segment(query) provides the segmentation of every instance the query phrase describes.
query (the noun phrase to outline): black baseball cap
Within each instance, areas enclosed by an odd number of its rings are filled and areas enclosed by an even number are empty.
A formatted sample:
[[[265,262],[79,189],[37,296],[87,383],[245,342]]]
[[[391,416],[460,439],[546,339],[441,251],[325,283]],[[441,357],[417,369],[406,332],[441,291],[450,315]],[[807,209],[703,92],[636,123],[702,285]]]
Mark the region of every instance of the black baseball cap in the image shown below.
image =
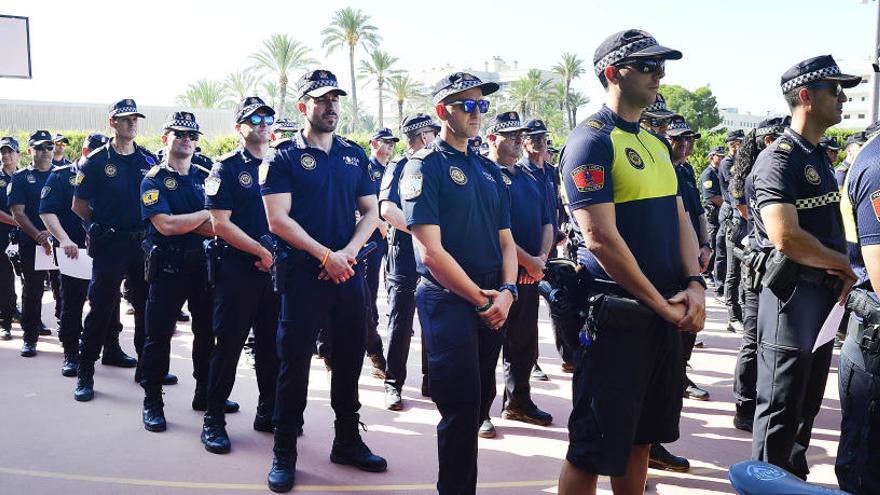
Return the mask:
[[[54,143],[51,134],[46,130],[37,130],[29,136],[28,142],[28,146],[31,147],[46,143]]]
[[[548,130],[546,124],[543,120],[539,119],[531,119],[525,123],[526,135],[533,135],[544,134],[548,133]]]
[[[379,129],[372,134],[370,138],[371,141],[378,140],[383,140],[397,142],[399,141],[399,138],[395,137],[390,129],[388,127]]]
[[[199,126],[193,113],[182,111],[170,113],[163,126],[163,129],[168,130],[192,131],[201,134]]]
[[[822,136],[819,140],[818,144],[829,150],[835,151],[839,151],[840,147],[835,137],[831,136]]]
[[[123,117],[131,115],[135,115],[141,118],[145,118],[145,115],[139,112],[136,103],[133,99],[123,99],[114,103],[109,106],[109,117],[112,118]]]
[[[741,128],[736,130],[730,131],[726,134],[725,142],[728,143],[735,141],[743,141],[745,137],[745,133]]]
[[[88,135],[84,142],[84,147],[91,151],[100,147],[104,145],[109,142],[109,138],[102,134],[97,133],[93,133]]]
[[[595,51],[593,60],[596,76],[600,75],[607,67],[616,65],[624,61],[642,58],[660,58],[670,60],[677,60],[682,58],[682,53],[677,50],[660,45],[654,37],[645,31],[634,29],[627,29],[613,34],[604,40]]]
[[[518,112],[512,111],[499,113],[491,120],[487,129],[488,133],[493,134],[524,131],[528,128],[522,125]]]

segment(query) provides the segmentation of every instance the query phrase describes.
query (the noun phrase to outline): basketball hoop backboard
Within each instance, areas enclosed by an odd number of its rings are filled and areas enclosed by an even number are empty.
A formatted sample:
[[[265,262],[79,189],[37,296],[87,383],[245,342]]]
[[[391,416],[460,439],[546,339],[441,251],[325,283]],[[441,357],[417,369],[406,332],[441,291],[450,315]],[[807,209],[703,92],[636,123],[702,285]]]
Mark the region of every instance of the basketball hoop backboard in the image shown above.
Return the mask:
[[[29,18],[0,14],[0,47],[3,47],[4,54],[0,59],[0,77],[17,78],[24,78],[28,79],[32,78],[29,36]]]

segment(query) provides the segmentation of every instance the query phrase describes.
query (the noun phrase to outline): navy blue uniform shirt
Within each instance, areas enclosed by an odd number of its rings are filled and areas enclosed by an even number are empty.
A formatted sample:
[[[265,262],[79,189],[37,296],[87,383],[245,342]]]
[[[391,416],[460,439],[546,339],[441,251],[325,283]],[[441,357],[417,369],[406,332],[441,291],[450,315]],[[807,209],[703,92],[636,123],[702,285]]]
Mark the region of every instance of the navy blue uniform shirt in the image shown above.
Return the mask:
[[[351,241],[355,228],[355,214],[358,198],[376,194],[376,187],[372,179],[367,156],[360,146],[339,136],[334,136],[329,154],[308,145],[301,131],[290,138],[274,142],[259,172],[262,196],[289,192],[291,196],[290,216],[315,240],[333,251],[341,250]]]
[[[845,182],[841,207],[851,265],[858,279],[856,286],[876,293],[869,279],[860,247],[880,244],[880,141],[874,137],[865,144],[850,167]]]
[[[719,165],[718,174],[720,194],[723,202],[728,203],[728,205],[732,206],[736,203],[733,203],[729,192],[730,176],[730,170],[734,163],[734,158],[728,154],[722,160]]]
[[[260,236],[269,234],[268,224],[258,182],[259,166],[263,161],[256,158],[243,147],[239,148],[219,158],[213,166],[210,176],[205,180],[205,205],[207,209],[227,210],[231,211],[230,220],[250,237],[258,240]]]
[[[5,173],[0,166],[0,209],[7,213],[10,213],[7,194],[11,188],[12,176]],[[0,222],[0,247],[4,247],[8,245],[9,241],[9,232],[15,229],[16,227],[12,225]]]
[[[720,185],[718,173],[715,167],[710,164],[708,164],[701,174],[700,179],[700,186],[702,198],[705,205],[710,206],[711,202],[712,197],[721,195]]]
[[[369,167],[371,179],[375,187],[375,191],[378,198],[381,193],[381,186],[382,178],[387,168],[373,156],[369,156]],[[378,228],[371,235],[370,240],[378,243],[384,241]]]
[[[380,206],[382,201],[389,201],[396,205],[402,212],[402,206],[399,189],[400,179],[406,164],[411,156],[410,152],[406,152],[402,158],[390,161],[384,172],[380,183],[379,200]],[[393,245],[400,245],[404,242],[406,246],[412,246],[412,240],[410,234],[399,231],[395,231],[393,239]]]
[[[465,154],[438,138],[431,149],[424,149],[414,154],[406,164],[400,183],[400,195],[407,224],[410,228],[414,225],[439,225],[443,247],[472,279],[501,270],[503,262],[498,231],[510,228],[510,196],[497,165],[469,149]],[[423,265],[420,256],[416,256],[418,273],[430,277],[429,269]]]
[[[51,213],[56,215],[62,227],[72,242],[81,248],[85,248],[85,240],[86,234],[81,220],[71,209],[72,200],[75,188],[77,172],[75,163],[53,168],[44,187],[39,207],[39,214]]]
[[[640,127],[638,123],[626,122],[606,106],[572,131],[562,151],[560,165],[566,202],[572,212],[592,205],[612,203],[615,209],[617,229],[638,262],[640,269],[658,290],[664,291],[678,289],[684,276],[681,262],[677,200],[681,194],[678,176],[672,163],[668,143],[662,138]],[[577,259],[595,279],[611,280],[594,256],[587,250],[577,222],[573,222],[579,246]]]
[[[758,244],[762,247],[772,247],[759,209],[774,204],[791,204],[796,208],[800,227],[815,237],[825,246],[845,253],[845,242],[839,207],[840,193],[826,154],[788,127],[782,136],[760,153],[752,169],[755,191],[754,220]]]
[[[675,166],[681,188],[682,198],[684,207],[690,218],[695,232],[699,232],[699,218],[704,212],[699,191],[696,182],[695,174],[691,165],[687,162]]]
[[[547,162],[542,167],[538,167],[532,164],[528,158],[524,157],[519,163],[544,185],[545,191],[544,196],[555,234],[559,227],[559,203],[558,199],[559,177],[557,168]]]
[[[511,233],[516,244],[532,256],[537,256],[541,254],[543,230],[544,225],[552,223],[545,199],[546,187],[546,181],[535,177],[521,165],[514,165],[514,173],[499,165],[503,182],[508,186],[510,198],[510,211]]]
[[[157,163],[154,154],[136,144],[134,153],[127,155],[120,155],[113,149],[111,141],[89,154],[86,161],[79,168],[75,193],[76,198],[89,201],[92,209],[92,221],[104,226],[127,232],[142,231],[144,227],[141,211],[141,183],[147,171]]]
[[[204,183],[207,174],[194,166],[190,167],[188,174],[182,175],[165,162],[150,170],[142,180],[141,189],[141,202],[142,220],[147,224],[147,236],[154,243],[160,246],[172,246],[186,251],[201,250],[204,237],[192,232],[180,235],[166,236],[160,233],[149,219],[158,214],[178,215],[191,213],[205,209]]]
[[[12,186],[8,196],[8,202],[9,206],[20,204],[25,206],[25,214],[37,230],[42,231],[46,228],[39,216],[40,199],[51,170],[39,171],[32,166],[14,173],[12,180]],[[22,231],[19,240],[19,245],[35,244],[35,240]]]

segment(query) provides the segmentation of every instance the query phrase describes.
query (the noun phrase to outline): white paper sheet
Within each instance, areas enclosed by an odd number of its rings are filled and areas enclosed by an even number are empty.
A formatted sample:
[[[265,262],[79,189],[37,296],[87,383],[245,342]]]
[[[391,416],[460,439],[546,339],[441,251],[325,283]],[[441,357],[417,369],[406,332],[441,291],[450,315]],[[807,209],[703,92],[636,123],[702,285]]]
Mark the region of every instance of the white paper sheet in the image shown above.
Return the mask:
[[[841,322],[845,310],[844,306],[838,303],[833,306],[821,328],[814,345],[813,352],[815,352],[818,348],[834,339]]]
[[[54,252],[46,253],[43,247],[38,245],[39,246],[35,246],[34,271],[41,271],[58,270],[58,266],[55,261]]]
[[[59,267],[61,274],[78,279],[90,280],[92,272],[92,258],[89,257],[86,249],[79,249],[79,253],[77,259],[69,259],[63,251],[59,249],[57,255]]]

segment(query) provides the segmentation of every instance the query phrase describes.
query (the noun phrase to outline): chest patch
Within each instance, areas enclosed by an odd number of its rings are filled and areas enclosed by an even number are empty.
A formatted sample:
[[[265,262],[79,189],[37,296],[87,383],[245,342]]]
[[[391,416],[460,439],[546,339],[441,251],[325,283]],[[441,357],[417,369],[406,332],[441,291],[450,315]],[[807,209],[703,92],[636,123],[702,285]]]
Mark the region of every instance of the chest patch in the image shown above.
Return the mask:
[[[458,185],[462,186],[466,184],[468,179],[464,172],[458,167],[453,166],[449,168],[449,174],[454,183]]]
[[[178,184],[177,180],[172,177],[166,177],[163,182],[164,185],[167,189],[172,191],[177,189],[178,185]]]
[[[206,195],[211,196],[216,195],[219,190],[221,183],[221,178],[212,176],[205,179],[205,191]]]
[[[508,186],[510,186],[512,185],[512,181],[507,175],[503,174],[502,175],[502,179],[504,183]]]
[[[84,175],[81,171],[77,173],[75,180],[75,184],[77,185],[81,184],[84,179]]]
[[[78,181],[78,176],[74,175],[71,175],[68,180],[70,185],[73,186],[77,185]]]
[[[117,169],[115,165],[111,164],[107,164],[104,169],[105,175],[108,177],[115,177],[117,174]]]
[[[51,186],[44,186],[41,191],[40,196],[41,199],[45,199],[49,194],[51,190]]]
[[[485,171],[482,171],[483,176],[488,180],[494,183],[495,182],[496,182],[494,177],[488,172],[484,170]]]
[[[805,177],[808,182],[813,185],[820,185],[821,179],[816,169],[811,165],[805,166]]]
[[[600,165],[582,165],[572,169],[571,176],[576,188],[580,192],[592,192],[600,190],[604,187],[605,177],[604,167]]]
[[[7,185],[7,181],[4,179],[0,179],[0,188],[5,188]]]
[[[343,156],[343,162],[347,164],[348,165],[354,166],[358,166],[359,164],[359,160],[357,157],[349,156]]]
[[[159,196],[159,189],[151,189],[144,192],[142,196],[142,201],[145,206],[150,206],[154,205],[158,202]]]
[[[423,177],[421,173],[416,173],[402,177],[400,184],[400,195],[405,200],[410,200],[419,196],[422,191],[422,187]]]
[[[35,184],[36,182],[36,177],[32,174],[27,174],[26,178],[27,182],[31,184]]]
[[[309,154],[303,154],[300,159],[300,163],[303,168],[310,171],[315,169],[316,165],[316,159]]]
[[[705,188],[711,188],[713,185],[713,181],[711,180],[705,180],[703,184]]]
[[[631,148],[625,148],[625,155],[629,163],[636,169],[641,170],[645,167],[643,160],[639,154],[635,150]]]
[[[253,178],[248,172],[244,171],[239,174],[239,182],[242,187],[247,188],[251,188],[253,184]],[[218,185],[219,186],[220,179],[217,179]]]

